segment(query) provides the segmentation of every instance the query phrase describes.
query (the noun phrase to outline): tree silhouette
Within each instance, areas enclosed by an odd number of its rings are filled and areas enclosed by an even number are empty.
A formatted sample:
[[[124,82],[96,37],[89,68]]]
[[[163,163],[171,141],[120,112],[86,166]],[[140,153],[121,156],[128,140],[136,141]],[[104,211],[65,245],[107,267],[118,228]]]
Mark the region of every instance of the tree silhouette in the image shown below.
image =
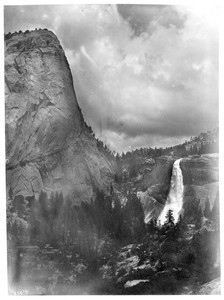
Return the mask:
[[[147,230],[150,234],[154,234],[157,230],[158,229],[157,224],[157,223],[156,219],[151,219],[149,223],[147,225]]]
[[[195,214],[195,229],[200,229],[202,225],[202,219],[203,215],[202,210],[200,206],[201,205],[198,205],[197,210]]]
[[[206,218],[210,218],[211,214],[211,211],[209,199],[207,197],[205,204],[204,211],[204,215]]]
[[[166,219],[165,224],[170,225],[168,226],[173,226],[174,224],[174,220],[173,211],[170,209],[169,209],[166,215]]]
[[[215,230],[218,231],[219,231],[220,227],[220,217],[219,202],[219,195],[218,192],[213,206],[213,207],[211,211],[211,219],[215,224]]]

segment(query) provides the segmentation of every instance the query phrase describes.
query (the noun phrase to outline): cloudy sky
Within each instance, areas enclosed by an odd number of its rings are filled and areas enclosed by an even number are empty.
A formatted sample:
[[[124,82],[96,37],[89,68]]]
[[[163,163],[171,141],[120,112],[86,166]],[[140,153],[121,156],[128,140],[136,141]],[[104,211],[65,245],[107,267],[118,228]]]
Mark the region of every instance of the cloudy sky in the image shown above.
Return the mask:
[[[130,150],[140,147],[163,147],[182,143],[185,139],[218,126],[218,11],[217,7],[203,7],[203,5],[194,7],[154,5],[68,5],[66,6],[11,6],[5,7],[5,33],[21,30],[40,28],[47,28],[57,35],[64,49],[72,71],[77,98],[87,123],[91,125],[97,137],[101,138],[110,148],[119,152]]]

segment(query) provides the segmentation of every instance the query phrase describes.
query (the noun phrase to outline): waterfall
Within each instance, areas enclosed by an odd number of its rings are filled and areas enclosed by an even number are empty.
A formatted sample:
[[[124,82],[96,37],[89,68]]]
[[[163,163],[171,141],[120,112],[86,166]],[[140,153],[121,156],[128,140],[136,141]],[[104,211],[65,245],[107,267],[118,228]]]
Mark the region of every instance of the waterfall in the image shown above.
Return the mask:
[[[170,188],[166,203],[161,213],[158,218],[158,222],[159,220],[162,226],[163,225],[166,219],[166,215],[169,209],[173,211],[174,220],[175,224],[178,220],[180,212],[182,208],[183,202],[183,195],[184,189],[182,172],[180,167],[180,163],[181,159],[179,159],[174,162],[172,171],[172,175],[171,179]]]

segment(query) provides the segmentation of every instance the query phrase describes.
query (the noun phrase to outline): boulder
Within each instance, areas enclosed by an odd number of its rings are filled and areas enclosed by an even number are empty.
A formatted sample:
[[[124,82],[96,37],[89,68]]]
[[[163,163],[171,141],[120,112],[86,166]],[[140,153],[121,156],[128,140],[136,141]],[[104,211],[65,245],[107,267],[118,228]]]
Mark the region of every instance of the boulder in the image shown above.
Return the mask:
[[[134,295],[135,294],[144,294],[150,287],[150,281],[148,280],[130,280],[132,281],[127,281],[124,286],[124,289],[125,287],[127,293],[130,294]]]
[[[177,280],[181,280],[183,279],[190,278],[191,274],[189,270],[179,267],[178,268],[174,268],[173,267],[172,272]]]
[[[197,294],[202,295],[221,295],[221,282],[220,277],[219,277],[215,279],[202,285],[199,290]]]
[[[155,268],[153,267],[149,264],[144,264],[138,267],[135,267],[133,270],[133,278],[137,279],[141,279],[150,278],[154,276],[155,274]]]

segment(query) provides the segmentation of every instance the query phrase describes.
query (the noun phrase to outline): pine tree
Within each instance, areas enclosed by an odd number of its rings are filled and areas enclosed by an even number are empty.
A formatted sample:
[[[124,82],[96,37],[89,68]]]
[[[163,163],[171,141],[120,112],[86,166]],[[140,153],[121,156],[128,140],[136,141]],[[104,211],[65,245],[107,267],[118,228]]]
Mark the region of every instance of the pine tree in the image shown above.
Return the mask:
[[[200,229],[202,225],[202,220],[203,214],[200,206],[199,204],[195,215],[196,216],[195,221],[195,229]]]
[[[166,218],[165,222],[160,231],[162,234],[163,236],[165,233],[166,238],[170,240],[172,240],[176,238],[175,229],[174,220],[173,211],[170,209],[167,211]]]
[[[42,191],[41,192],[39,198],[39,202],[38,200],[40,207],[40,212],[42,217],[46,220],[48,220],[48,214],[47,201],[48,203],[47,198],[47,193]]]
[[[179,224],[179,226],[181,234],[183,233],[188,229],[187,224],[185,220],[185,217],[184,219],[180,213],[178,224]]]
[[[171,209],[169,209],[166,215],[166,219],[165,224],[170,225],[168,226],[173,226],[174,225],[174,221],[173,212]]]
[[[114,203],[112,211],[112,234],[115,238],[120,239],[122,235],[122,231],[123,221],[123,214],[121,204],[119,200],[115,194],[114,199]]]
[[[142,205],[140,201],[136,195],[134,194],[128,194],[127,198],[128,198],[127,202],[123,210],[124,212],[124,219],[123,234],[124,238],[132,240],[138,239],[144,235],[145,233],[146,228],[144,220],[144,213]]]
[[[219,202],[219,194],[217,194],[213,207],[211,211],[211,216],[210,214],[211,219],[215,224],[215,230],[218,231],[220,230],[220,217]]]
[[[209,199],[207,197],[205,204],[204,211],[204,215],[206,218],[210,218],[211,214],[211,211]]]
[[[150,234],[154,234],[156,232],[157,228],[156,219],[151,219],[149,223],[147,225],[147,230]]]

